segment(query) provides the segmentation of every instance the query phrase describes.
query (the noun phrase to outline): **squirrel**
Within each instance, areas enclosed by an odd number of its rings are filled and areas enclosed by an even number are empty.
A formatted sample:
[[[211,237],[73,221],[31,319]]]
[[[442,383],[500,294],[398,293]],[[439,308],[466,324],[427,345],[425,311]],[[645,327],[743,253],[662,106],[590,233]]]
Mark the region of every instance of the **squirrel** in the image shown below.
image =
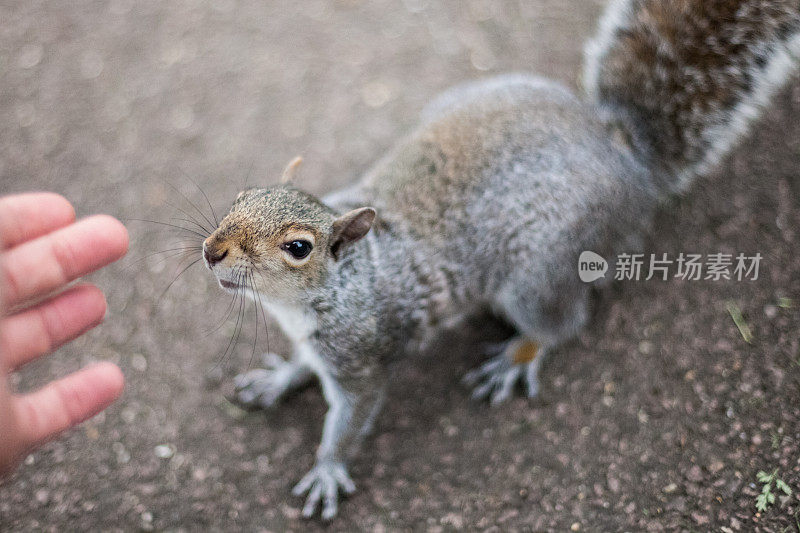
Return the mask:
[[[291,390],[317,377],[329,407],[314,467],[292,490],[298,496],[308,493],[302,515],[331,519],[337,512],[339,494],[356,490],[346,467],[382,407],[393,363],[425,347],[438,333],[477,312],[487,311],[510,324],[516,332],[487,363],[466,375],[465,381],[475,387],[472,396],[498,404],[509,398],[520,381],[531,398],[539,392],[539,370],[546,355],[577,334],[588,321],[590,284],[580,281],[575,270],[580,252],[588,249],[608,257],[643,243],[659,205],[714,168],[742,137],[763,106],[794,72],[800,57],[800,0],[615,0],[603,15],[597,36],[586,45],[583,97],[555,82],[530,75],[512,74],[461,85],[444,93],[423,111],[419,126],[373,166],[358,183],[319,199],[289,184],[300,159],[289,164],[279,185],[242,191],[216,230],[202,243],[205,263],[226,291],[239,291],[260,302],[276,320],[294,347],[290,359],[265,354],[265,365],[235,378],[239,401],[270,408]]]

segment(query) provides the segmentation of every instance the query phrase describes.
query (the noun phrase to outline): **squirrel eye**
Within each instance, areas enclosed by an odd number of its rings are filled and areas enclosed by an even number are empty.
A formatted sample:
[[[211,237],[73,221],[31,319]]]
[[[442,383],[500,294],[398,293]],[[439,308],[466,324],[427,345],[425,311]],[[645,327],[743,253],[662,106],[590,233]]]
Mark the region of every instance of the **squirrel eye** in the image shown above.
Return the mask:
[[[309,255],[312,249],[312,246],[310,242],[303,240],[295,240],[282,245],[282,248],[292,255],[295,259],[302,259]]]

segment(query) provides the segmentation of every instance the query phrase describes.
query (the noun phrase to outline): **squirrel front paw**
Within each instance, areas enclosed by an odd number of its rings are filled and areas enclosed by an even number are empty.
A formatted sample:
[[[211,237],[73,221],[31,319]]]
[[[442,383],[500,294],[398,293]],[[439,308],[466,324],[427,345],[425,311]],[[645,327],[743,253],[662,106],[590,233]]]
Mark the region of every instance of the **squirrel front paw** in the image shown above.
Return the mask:
[[[288,361],[273,353],[267,353],[262,356],[262,362],[265,368],[259,368],[236,376],[234,382],[236,389],[236,398],[240,403],[250,406],[258,406],[264,408],[272,407],[288,392],[305,384],[311,379],[312,375],[308,368],[294,362]]]
[[[321,500],[322,502],[321,518],[325,520],[330,520],[337,514],[339,493],[340,489],[346,494],[352,494],[356,488],[343,463],[336,461],[323,461],[316,464],[301,480],[292,491],[295,496],[300,496],[308,492],[308,495],[302,513],[304,517],[309,518],[313,516]]]

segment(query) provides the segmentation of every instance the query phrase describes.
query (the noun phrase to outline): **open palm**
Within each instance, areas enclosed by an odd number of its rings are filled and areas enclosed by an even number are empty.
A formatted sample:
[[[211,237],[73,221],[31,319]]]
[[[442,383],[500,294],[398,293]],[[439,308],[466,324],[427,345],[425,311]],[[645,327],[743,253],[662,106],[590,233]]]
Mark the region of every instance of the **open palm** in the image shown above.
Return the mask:
[[[122,257],[127,250],[128,236],[124,226],[114,218],[102,215],[92,216],[76,222],[74,209],[66,199],[52,193],[32,193],[0,198],[0,241],[4,250],[0,257],[0,293],[3,315],[0,319],[0,473],[10,470],[31,449],[102,410],[120,395],[123,387],[123,378],[120,369],[109,363],[96,364],[53,382],[30,394],[13,394],[8,381],[8,373],[72,340],[101,322],[106,310],[105,298],[98,288],[88,284],[78,284],[65,289],[70,282]]]

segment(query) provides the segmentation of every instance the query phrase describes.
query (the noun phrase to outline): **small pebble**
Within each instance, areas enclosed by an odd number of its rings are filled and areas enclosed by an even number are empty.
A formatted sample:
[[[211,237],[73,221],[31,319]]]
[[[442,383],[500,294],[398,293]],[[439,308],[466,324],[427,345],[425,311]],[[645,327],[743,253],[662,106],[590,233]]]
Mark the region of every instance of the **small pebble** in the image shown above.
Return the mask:
[[[174,107],[171,113],[171,123],[174,128],[178,130],[188,129],[194,122],[194,113],[192,109],[188,104],[183,103]]]
[[[481,48],[473,50],[470,56],[470,60],[473,66],[476,70],[485,71],[490,70],[496,65],[496,59],[493,53],[487,49]]]
[[[43,56],[43,47],[38,44],[25,45],[22,49],[21,49],[17,64],[24,69],[29,69],[34,67],[39,64]]]
[[[130,424],[134,421],[136,417],[136,411],[130,408],[126,408],[121,411],[120,415],[122,419],[126,424]]]
[[[28,127],[32,125],[36,122],[36,115],[37,117],[36,109],[34,105],[30,103],[22,103],[16,110],[16,114],[18,122],[21,127]]]
[[[291,520],[295,520],[299,519],[301,514],[300,509],[287,505],[283,505],[281,509],[283,515],[287,518]]]
[[[698,512],[692,512],[691,515],[695,522],[699,525],[704,525],[708,523],[710,519],[706,516]]]
[[[80,62],[80,72],[83,78],[88,79],[93,79],[98,77],[102,73],[104,66],[102,58],[94,51],[87,51],[82,56]]]
[[[38,503],[42,505],[46,505],[50,499],[50,492],[46,489],[40,489],[35,492],[35,497]]]
[[[155,453],[158,458],[164,459],[171,458],[174,454],[174,450],[172,446],[164,444],[166,445],[159,445],[154,448]]]
[[[131,361],[131,366],[136,370],[140,372],[144,372],[147,368],[148,363],[146,358],[141,354],[132,354]]]
[[[388,102],[392,96],[391,88],[386,84],[381,82],[372,82],[366,84],[362,89],[362,97],[366,105],[373,108],[377,108],[382,106]]]

